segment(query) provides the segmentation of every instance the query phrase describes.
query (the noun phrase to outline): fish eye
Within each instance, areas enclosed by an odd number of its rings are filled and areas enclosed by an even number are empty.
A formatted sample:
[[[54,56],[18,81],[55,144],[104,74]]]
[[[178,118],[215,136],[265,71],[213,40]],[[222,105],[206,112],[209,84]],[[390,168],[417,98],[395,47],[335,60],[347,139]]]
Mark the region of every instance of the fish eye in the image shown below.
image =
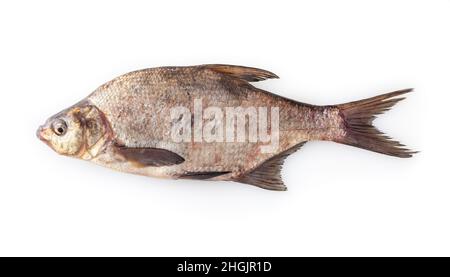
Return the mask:
[[[65,121],[60,119],[57,119],[54,123],[53,121],[52,127],[53,131],[56,135],[61,136],[65,134],[67,130],[67,125]]]

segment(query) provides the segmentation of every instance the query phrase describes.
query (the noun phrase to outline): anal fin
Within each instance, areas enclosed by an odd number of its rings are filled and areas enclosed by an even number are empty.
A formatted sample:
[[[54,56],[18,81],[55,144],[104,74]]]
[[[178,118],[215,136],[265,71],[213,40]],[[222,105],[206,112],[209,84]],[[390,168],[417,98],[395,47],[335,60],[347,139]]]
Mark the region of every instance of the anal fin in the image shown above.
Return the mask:
[[[234,180],[235,181],[252,185],[257,186],[264,189],[282,191],[288,190],[284,184],[281,177],[281,170],[285,160],[287,156],[293,153],[302,147],[306,142],[303,142],[296,145],[291,148],[286,150],[267,160],[263,163],[251,171],[241,176]]]
[[[224,175],[230,173],[230,171],[215,171],[211,172],[187,172],[177,178],[184,179],[189,179],[204,180],[213,178],[219,176]]]

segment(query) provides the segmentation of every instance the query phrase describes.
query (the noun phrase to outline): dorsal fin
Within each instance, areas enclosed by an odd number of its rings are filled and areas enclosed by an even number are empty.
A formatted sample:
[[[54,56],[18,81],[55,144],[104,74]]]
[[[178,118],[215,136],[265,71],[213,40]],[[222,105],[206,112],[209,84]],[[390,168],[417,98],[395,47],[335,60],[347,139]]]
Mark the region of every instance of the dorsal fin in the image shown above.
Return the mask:
[[[284,191],[288,189],[284,184],[281,178],[281,169],[284,162],[285,158],[296,151],[303,146],[307,142],[302,142],[289,149],[284,151],[269,159],[254,169],[250,172],[245,174],[234,181],[249,184],[270,190]]]
[[[228,75],[251,82],[260,81],[273,78],[279,78],[278,76],[271,72],[264,70],[256,68],[240,66],[233,65],[215,64],[210,64],[208,65],[202,65],[202,67],[207,68],[216,72]]]

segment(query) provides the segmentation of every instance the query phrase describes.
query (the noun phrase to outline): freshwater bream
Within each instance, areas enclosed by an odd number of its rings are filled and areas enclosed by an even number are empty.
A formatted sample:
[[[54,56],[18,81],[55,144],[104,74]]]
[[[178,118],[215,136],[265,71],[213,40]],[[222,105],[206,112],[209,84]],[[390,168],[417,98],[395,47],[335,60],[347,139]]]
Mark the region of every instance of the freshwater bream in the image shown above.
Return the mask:
[[[307,141],[322,140],[337,142],[401,158],[411,157],[414,153],[398,142],[390,139],[372,125],[375,116],[387,110],[403,98],[399,97],[413,89],[400,90],[358,101],[337,105],[318,106],[297,102],[254,87],[251,83],[277,77],[274,73],[255,68],[229,65],[202,65],[183,67],[164,67],[139,70],[118,77],[102,85],[80,102],[51,117],[37,131],[37,136],[59,154],[75,157],[117,170],[140,175],[178,179],[225,180],[245,183],[272,190],[287,190],[279,174],[285,158],[297,150]]]

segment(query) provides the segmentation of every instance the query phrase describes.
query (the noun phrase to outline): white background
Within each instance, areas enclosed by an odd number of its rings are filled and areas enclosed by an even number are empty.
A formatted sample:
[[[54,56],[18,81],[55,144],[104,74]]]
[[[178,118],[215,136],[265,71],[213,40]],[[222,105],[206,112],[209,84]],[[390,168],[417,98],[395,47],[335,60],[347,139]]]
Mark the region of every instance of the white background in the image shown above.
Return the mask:
[[[0,5],[0,90],[1,99],[0,255],[27,256],[118,256],[211,256],[215,255],[252,256],[417,256],[450,255],[450,190],[448,158],[450,79],[450,1],[189,1],[167,1],[3,1]],[[421,153],[410,159],[399,159],[329,142],[311,142],[287,159],[283,172],[288,192],[274,192],[232,182],[173,181],[149,178],[120,173],[82,161],[58,155],[35,137],[35,130],[46,118],[85,97],[99,85],[123,73],[142,68],[169,65],[191,65],[204,63],[227,63],[259,67],[275,72],[282,79],[260,82],[258,86],[284,96],[313,104],[332,104],[355,100],[398,89],[414,87],[416,91],[375,123],[379,128]]]

